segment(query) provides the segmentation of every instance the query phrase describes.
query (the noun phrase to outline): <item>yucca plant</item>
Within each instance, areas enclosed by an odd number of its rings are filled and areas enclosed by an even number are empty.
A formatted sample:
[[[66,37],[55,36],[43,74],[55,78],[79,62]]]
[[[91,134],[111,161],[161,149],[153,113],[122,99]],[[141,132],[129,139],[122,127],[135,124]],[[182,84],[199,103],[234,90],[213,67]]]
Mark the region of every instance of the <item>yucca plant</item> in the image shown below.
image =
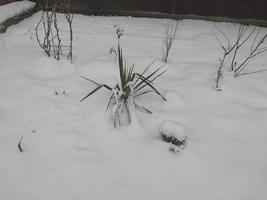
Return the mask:
[[[122,114],[126,114],[127,117],[126,122],[128,125],[131,121],[131,114],[130,109],[136,109],[149,114],[153,113],[150,110],[144,107],[137,104],[135,100],[135,97],[143,95],[152,92],[158,95],[165,101],[166,101],[165,97],[153,86],[153,82],[158,78],[164,74],[167,70],[161,71],[162,66],[155,70],[151,74],[145,75],[149,68],[152,66],[153,62],[148,65],[142,73],[138,73],[134,72],[134,64],[130,67],[127,66],[123,59],[122,50],[118,42],[118,56],[119,72],[120,82],[115,85],[115,88],[105,84],[100,84],[88,78],[81,76],[81,78],[89,81],[97,86],[96,88],[84,97],[81,101],[85,100],[99,90],[99,89],[104,88],[111,91],[111,96],[108,103],[107,108],[108,110],[112,105],[112,115],[114,123],[114,127],[120,126],[125,119],[123,119]]]

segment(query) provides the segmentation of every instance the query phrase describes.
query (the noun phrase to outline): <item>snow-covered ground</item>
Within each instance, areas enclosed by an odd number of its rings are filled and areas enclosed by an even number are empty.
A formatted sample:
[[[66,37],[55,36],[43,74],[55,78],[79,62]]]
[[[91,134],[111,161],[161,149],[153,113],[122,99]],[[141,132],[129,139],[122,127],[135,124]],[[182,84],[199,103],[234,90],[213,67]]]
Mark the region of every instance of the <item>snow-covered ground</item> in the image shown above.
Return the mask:
[[[267,200],[267,144],[267,72],[225,80],[220,93],[212,90],[221,50],[211,31],[214,27],[213,23],[203,21],[185,20],[180,23],[178,38],[175,42],[166,67],[169,71],[155,83],[168,101],[164,102],[155,94],[144,96],[137,100],[154,112],[150,115],[136,112],[138,121],[129,126],[113,129],[109,111],[105,111],[109,95],[108,91],[103,90],[85,101],[78,101],[95,87],[78,76],[85,76],[100,82],[112,84],[118,76],[118,67],[113,55],[109,55],[110,48],[117,45],[113,25],[118,24],[125,29],[125,34],[121,40],[125,59],[130,64],[135,62],[137,72],[143,70],[152,60],[156,60],[154,68],[161,66],[161,44],[167,20],[124,17],[98,17],[75,15],[74,22],[74,61],[72,65],[64,57],[59,61],[48,57],[41,51],[35,38],[34,28],[40,17],[39,12],[15,26],[10,27],[5,34],[0,34],[0,200],[90,200],[207,200],[211,199],[222,200]],[[187,136],[187,147],[178,153],[169,152],[169,145],[160,139],[159,127],[163,120],[177,121],[183,128]],[[262,56],[250,64],[249,70],[266,68],[267,56]],[[236,30],[237,25],[218,22],[217,26],[230,34]],[[62,24],[63,16],[59,16],[60,26],[63,36],[67,37],[67,24]],[[16,145],[22,135],[24,152],[20,153]]]
[[[1,6],[0,7],[0,24],[6,20],[15,16],[19,15],[28,10],[34,7],[35,5],[35,3],[30,1],[24,0],[25,1],[20,1],[11,3]]]

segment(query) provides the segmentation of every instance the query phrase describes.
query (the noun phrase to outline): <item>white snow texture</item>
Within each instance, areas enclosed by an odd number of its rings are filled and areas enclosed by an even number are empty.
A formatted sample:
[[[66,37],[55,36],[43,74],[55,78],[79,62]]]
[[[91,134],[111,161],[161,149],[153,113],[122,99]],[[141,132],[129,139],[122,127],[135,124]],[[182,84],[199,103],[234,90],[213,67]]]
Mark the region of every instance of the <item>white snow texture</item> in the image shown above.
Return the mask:
[[[178,36],[174,43],[169,56],[169,60],[165,67],[168,71],[153,83],[167,99],[166,103],[155,94],[151,93],[136,98],[137,102],[152,111],[151,115],[136,111],[131,125],[113,129],[110,111],[105,110],[111,93],[104,89],[80,103],[83,97],[95,88],[95,85],[79,77],[84,76],[101,83],[115,85],[118,78],[118,64],[109,53],[110,48],[116,46],[117,40],[113,26],[118,23],[125,30],[121,40],[124,58],[129,66],[134,62],[136,72],[142,72],[151,61],[155,60],[150,72],[161,66],[161,50],[167,19],[158,19],[123,17],[106,17],[75,15],[73,24],[74,36],[73,65],[68,61],[65,55],[58,61],[45,55],[40,48],[35,37],[35,27],[42,14],[38,13],[14,26],[8,28],[6,33],[0,35],[0,200],[227,200],[267,200],[267,122],[267,72],[262,72],[236,78],[229,77],[223,81],[221,92],[212,91],[212,87],[218,67],[218,60],[222,52],[211,30],[214,29],[214,22],[187,20],[180,21]],[[187,146],[177,154],[169,151],[169,145],[160,139],[159,126],[165,119],[180,123],[175,128],[182,134],[182,127],[186,130]],[[246,71],[256,71],[266,68],[267,56],[262,55],[250,63]],[[58,14],[58,23],[63,42],[68,40],[68,26],[63,15]],[[233,39],[238,28],[238,24],[216,23],[216,26],[226,32]],[[1,6],[1,21],[12,14]],[[23,135],[22,145],[24,152],[18,151],[17,144]],[[20,6],[26,9],[31,3],[24,0]],[[266,32],[267,28],[262,28],[262,32]]]

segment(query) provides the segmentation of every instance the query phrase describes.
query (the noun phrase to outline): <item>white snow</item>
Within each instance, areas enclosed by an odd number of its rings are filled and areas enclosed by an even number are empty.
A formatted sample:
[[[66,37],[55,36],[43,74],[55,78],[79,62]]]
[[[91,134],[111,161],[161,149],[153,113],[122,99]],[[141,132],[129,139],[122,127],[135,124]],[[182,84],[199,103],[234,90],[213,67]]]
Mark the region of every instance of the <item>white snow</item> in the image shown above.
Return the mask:
[[[0,6],[0,25],[3,22],[8,19],[16,16],[19,15],[32,8],[35,6],[35,3],[30,1],[24,0],[23,1],[19,1],[15,2]]]
[[[180,141],[186,140],[184,139],[186,138],[185,129],[177,122],[169,120],[165,120],[160,124],[159,131],[160,133],[169,137],[174,137]]]
[[[113,55],[109,54],[110,47],[116,46],[116,37],[113,26],[118,23],[125,30],[121,41],[124,57],[129,65],[135,62],[136,71],[142,71],[151,61],[155,60],[154,69],[162,65],[161,58],[161,44],[167,19],[134,18],[130,17],[98,17],[74,15],[74,59],[73,65],[63,57],[60,61],[46,57],[36,42],[34,29],[41,15],[37,13],[31,17],[8,29],[6,33],[0,35],[0,200],[7,200],[86,200],[90,199],[95,200],[203,200],[213,199],[220,200],[260,200],[267,199],[266,187],[267,183],[267,72],[262,72],[234,79],[228,79],[223,83],[221,92],[212,91],[212,87],[218,66],[218,60],[222,52],[211,31],[213,23],[203,21],[185,20],[180,23],[180,29],[166,66],[168,72],[154,83],[168,100],[164,102],[157,95],[149,94],[136,100],[154,113],[150,115],[136,111],[136,118],[131,125],[113,129],[110,112],[105,110],[110,94],[108,90],[102,90],[82,103],[78,102],[96,86],[80,78],[81,75],[112,86],[118,79],[118,67]],[[169,145],[161,140],[158,132],[160,123],[165,120],[177,121],[187,132],[187,146],[176,155],[168,150]],[[266,68],[267,57],[263,55],[251,62],[247,69],[252,71]],[[235,37],[236,25],[225,23],[217,23],[218,27]],[[59,25],[62,37],[68,37],[67,25],[64,21],[64,16],[58,15]],[[19,152],[17,144],[23,134],[23,153]]]

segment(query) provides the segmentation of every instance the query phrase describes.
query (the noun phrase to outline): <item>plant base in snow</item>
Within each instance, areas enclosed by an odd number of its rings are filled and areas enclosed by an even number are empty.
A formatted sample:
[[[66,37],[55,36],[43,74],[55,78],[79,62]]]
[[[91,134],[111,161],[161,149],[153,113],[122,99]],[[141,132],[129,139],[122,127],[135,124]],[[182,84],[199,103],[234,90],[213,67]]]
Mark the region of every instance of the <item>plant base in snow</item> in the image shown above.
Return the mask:
[[[160,126],[160,134],[163,141],[169,143],[170,145],[170,146],[169,150],[171,151],[178,152],[185,147],[187,138],[185,134],[185,132],[182,126],[178,123],[174,121],[164,121]]]
[[[122,99],[120,96],[116,96],[116,92],[118,94],[119,93],[115,91],[115,93],[113,91],[112,105],[112,109],[111,116],[112,114],[113,124],[114,128],[119,127],[123,125],[127,125],[131,123],[131,114],[130,109],[132,109],[130,103],[129,99],[127,100]]]

